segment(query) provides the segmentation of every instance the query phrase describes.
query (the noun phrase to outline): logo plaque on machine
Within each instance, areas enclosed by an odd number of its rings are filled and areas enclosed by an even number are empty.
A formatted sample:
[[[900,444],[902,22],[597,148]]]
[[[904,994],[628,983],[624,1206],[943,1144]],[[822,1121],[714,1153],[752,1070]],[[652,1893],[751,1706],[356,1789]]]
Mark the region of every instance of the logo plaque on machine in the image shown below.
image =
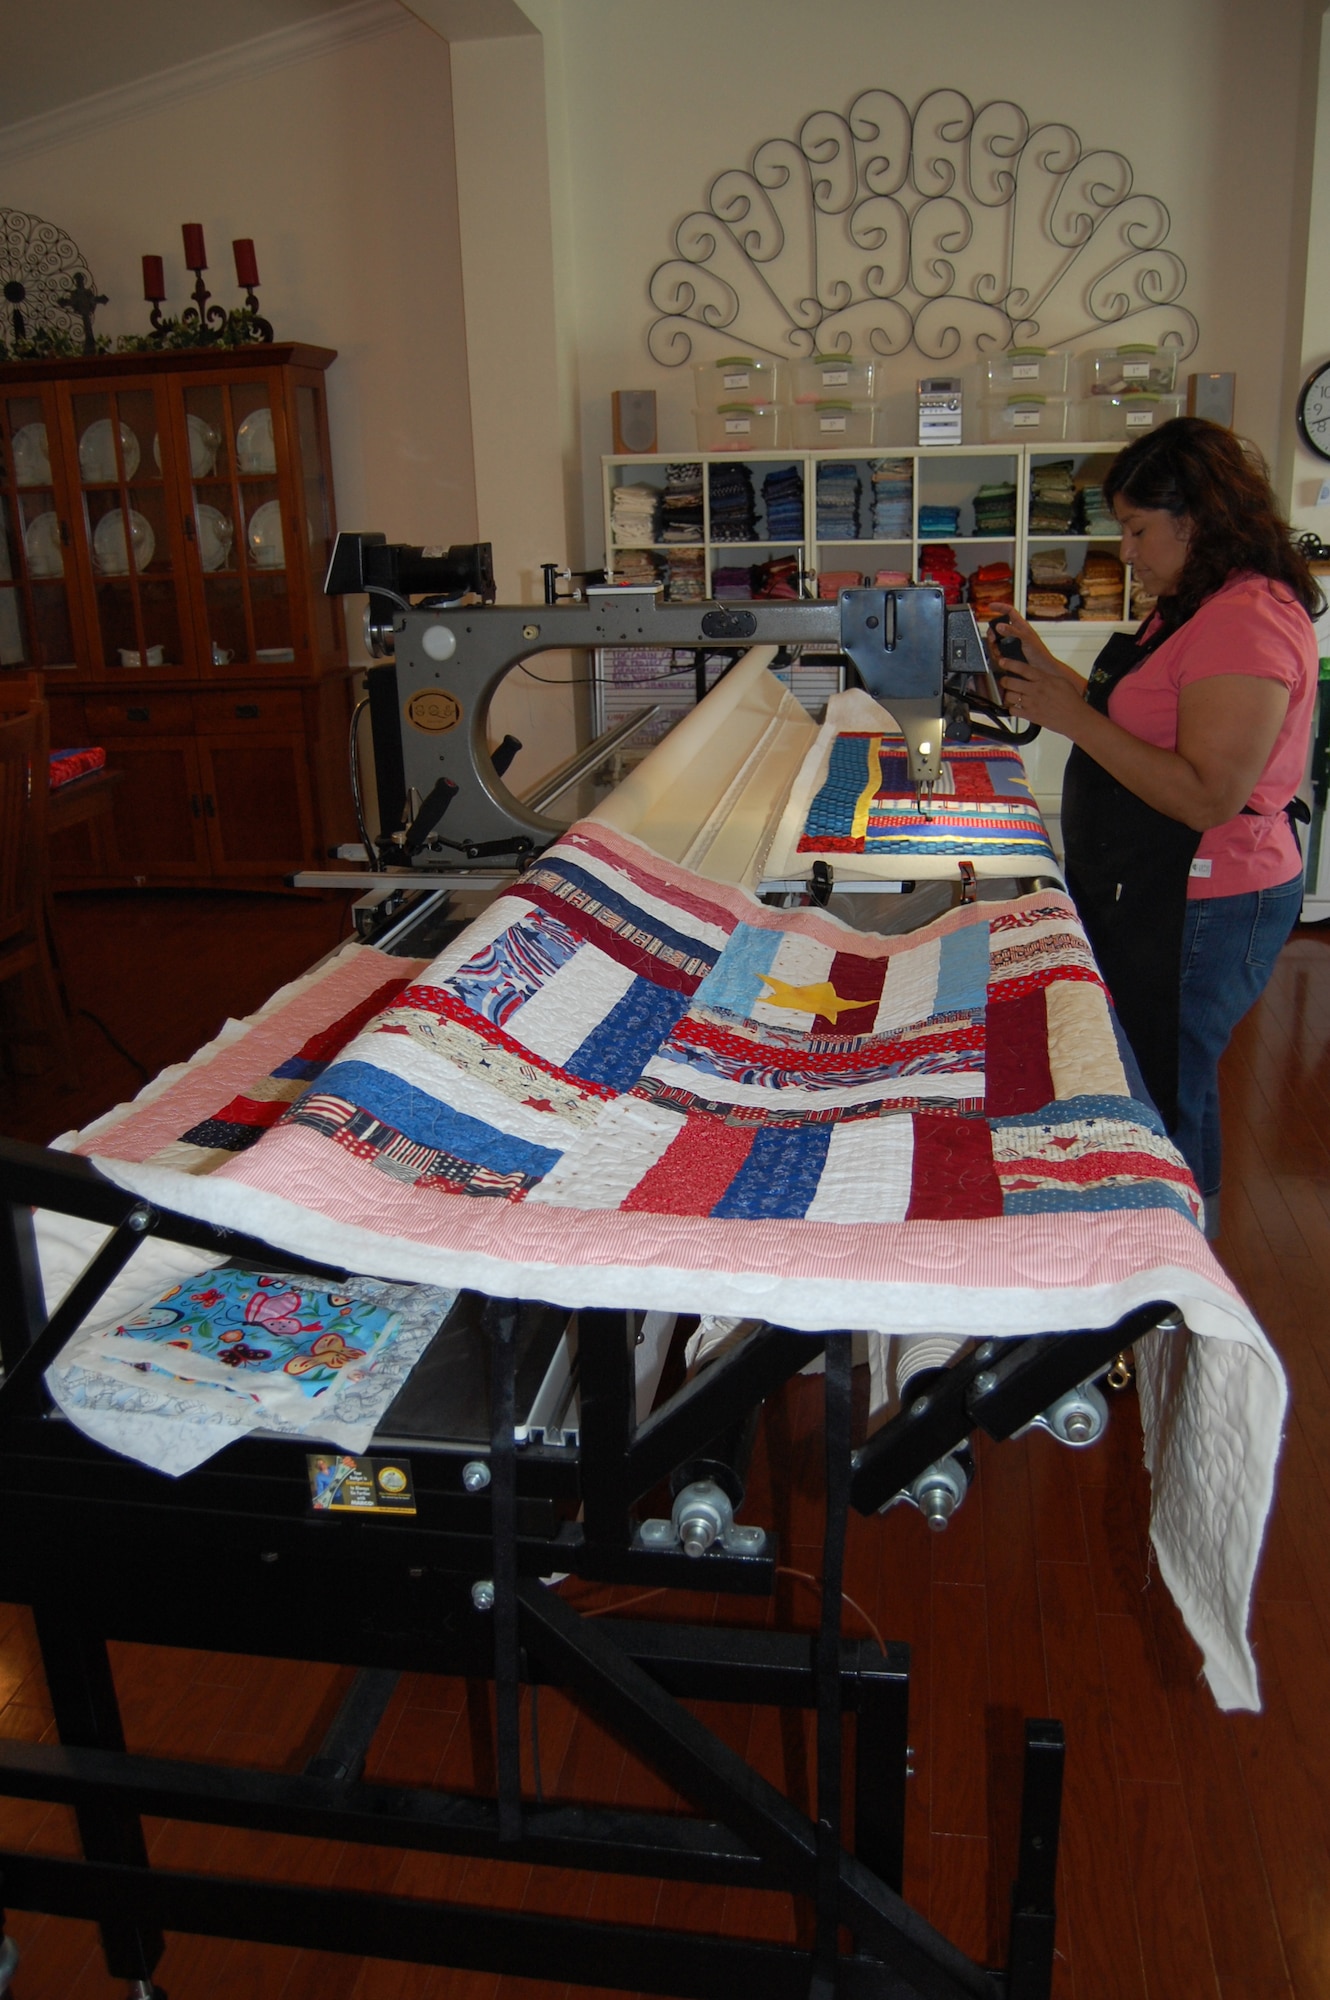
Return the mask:
[[[445,733],[455,728],[462,718],[461,705],[451,693],[436,687],[417,690],[408,700],[405,711],[407,718],[413,727],[427,733]]]

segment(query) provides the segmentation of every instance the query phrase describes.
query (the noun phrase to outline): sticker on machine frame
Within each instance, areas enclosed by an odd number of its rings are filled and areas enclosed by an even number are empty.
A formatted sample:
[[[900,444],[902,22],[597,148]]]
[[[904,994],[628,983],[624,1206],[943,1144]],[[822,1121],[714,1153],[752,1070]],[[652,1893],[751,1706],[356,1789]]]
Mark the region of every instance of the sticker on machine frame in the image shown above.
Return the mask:
[[[455,728],[461,719],[461,706],[451,694],[439,688],[429,688],[416,691],[406,703],[406,717],[413,727],[429,733],[443,733]]]
[[[415,1515],[416,1506],[409,1462],[336,1453],[307,1453],[307,1467],[314,1510],[352,1513],[381,1512]]]

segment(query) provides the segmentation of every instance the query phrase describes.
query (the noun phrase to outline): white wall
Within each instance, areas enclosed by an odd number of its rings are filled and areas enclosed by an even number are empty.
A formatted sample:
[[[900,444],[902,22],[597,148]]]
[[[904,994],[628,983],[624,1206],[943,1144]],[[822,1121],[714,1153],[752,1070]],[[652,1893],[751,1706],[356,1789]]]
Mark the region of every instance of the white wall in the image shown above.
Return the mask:
[[[7,160],[3,175],[4,201],[61,223],[85,252],[110,303],[97,316],[99,332],[147,331],[139,261],[144,252],[164,255],[172,313],[187,304],[180,224],[192,220],[204,225],[213,294],[223,305],[239,304],[230,245],[234,237],[253,237],[262,280],[259,299],[278,336],[335,348],[339,356],[327,376],[339,523],[413,542],[471,541],[477,529],[462,301],[448,47],[404,10],[381,33],[91,129],[87,136]]]
[[[690,381],[647,356],[648,274],[669,253],[674,228],[723,168],[746,165],[756,143],[793,133],[810,110],[844,110],[865,87],[885,86],[912,107],[932,88],[954,85],[976,102],[1010,97],[1037,123],[1066,121],[1088,146],[1120,149],[1131,160],[1137,188],[1161,196],[1173,216],[1168,242],[1189,267],[1183,301],[1200,320],[1201,339],[1188,367],[1237,371],[1239,427],[1274,454],[1286,399],[1281,346],[1294,270],[1298,110],[1304,27],[1304,0],[1120,0],[1108,15],[1094,0],[1023,0],[1019,9],[993,7],[988,0],[934,0],[926,7],[879,0],[726,0],[523,0],[545,37],[551,89],[566,132],[569,201],[556,211],[556,247],[575,324],[581,445],[586,467],[585,552],[594,560],[601,548],[594,466],[610,442],[609,394],[614,387],[656,388],[662,451],[694,449]],[[907,381],[930,365],[909,349],[895,365]]]
[[[1313,369],[1330,361],[1330,11],[1323,18],[1319,56],[1319,86],[1309,220],[1304,311],[1302,316],[1298,383],[1305,381]],[[1309,452],[1297,438],[1292,462],[1291,517],[1295,526],[1316,532],[1324,542],[1330,543],[1330,502],[1317,504],[1321,485],[1330,478],[1330,463]]]

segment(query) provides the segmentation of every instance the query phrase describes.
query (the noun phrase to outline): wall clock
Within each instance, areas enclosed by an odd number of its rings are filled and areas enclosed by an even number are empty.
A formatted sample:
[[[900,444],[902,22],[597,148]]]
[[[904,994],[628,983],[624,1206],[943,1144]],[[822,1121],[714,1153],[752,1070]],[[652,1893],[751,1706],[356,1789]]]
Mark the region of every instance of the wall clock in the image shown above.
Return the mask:
[[[1314,371],[1300,391],[1296,412],[1297,427],[1302,440],[1311,451],[1322,458],[1330,460],[1330,361]]]

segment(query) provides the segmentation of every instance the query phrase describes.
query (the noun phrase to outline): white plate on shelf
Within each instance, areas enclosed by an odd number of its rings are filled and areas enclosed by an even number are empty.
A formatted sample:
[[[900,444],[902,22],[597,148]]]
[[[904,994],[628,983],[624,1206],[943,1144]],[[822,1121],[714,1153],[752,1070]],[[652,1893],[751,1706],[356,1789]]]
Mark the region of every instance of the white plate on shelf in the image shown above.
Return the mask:
[[[107,483],[118,479],[112,419],[104,418],[93,422],[81,435],[78,449],[81,474],[86,483]],[[137,437],[129,426],[122,422],[118,428],[126,478],[132,478],[139,465],[141,453]]]
[[[101,574],[109,576],[128,575],[130,566],[123,513],[117,510],[104,516],[98,524],[93,536],[93,556],[95,566]],[[155,551],[155,536],[150,524],[138,511],[130,509],[129,521],[135,570],[142,571],[152,562]]]
[[[212,424],[195,414],[189,414],[187,418],[191,471],[192,477],[197,480],[211,477],[215,469],[217,456],[221,441],[220,434]],[[161,464],[160,437],[155,434],[153,441],[153,457],[160,470]]]
[[[49,486],[52,482],[47,433],[45,423],[35,422],[15,430],[12,440],[15,481],[20,487]]]
[[[49,578],[62,576],[64,571],[63,554],[58,516],[53,510],[37,515],[28,525],[23,539],[29,574],[35,578]]]
[[[290,662],[295,659],[295,651],[293,647],[275,647],[277,648],[256,649],[254,656],[257,663],[279,663]]]
[[[237,462],[241,472],[252,474],[271,474],[276,471],[275,450],[271,409],[265,406],[256,410],[243,420],[238,429],[236,439]]]
[[[251,561],[257,567],[267,569],[283,568],[285,561],[283,532],[279,503],[273,499],[259,506],[250,518],[247,531],[247,543]]]
[[[195,510],[197,541],[202,569],[206,572],[213,572],[230,567],[234,528],[232,521],[219,510],[205,503],[197,503]]]

